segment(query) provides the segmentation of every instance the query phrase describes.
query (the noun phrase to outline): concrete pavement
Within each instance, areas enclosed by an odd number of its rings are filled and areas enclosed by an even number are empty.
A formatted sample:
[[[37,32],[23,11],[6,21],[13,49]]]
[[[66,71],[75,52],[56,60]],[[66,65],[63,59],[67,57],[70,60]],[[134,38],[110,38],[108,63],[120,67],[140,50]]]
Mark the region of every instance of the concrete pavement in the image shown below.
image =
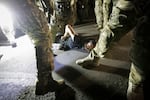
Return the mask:
[[[131,34],[129,33],[123,37],[119,42],[113,43],[113,47],[111,48],[109,52],[104,59],[101,59],[101,65],[97,67],[92,66],[88,66],[88,68],[84,68],[81,66],[75,64],[75,60],[82,58],[88,55],[88,53],[77,50],[63,51],[58,54],[55,58],[55,69],[53,75],[55,79],[64,79],[66,83],[66,86],[61,92],[58,97],[55,92],[49,93],[43,96],[36,96],[34,93],[35,90],[36,76],[37,73],[34,47],[31,41],[28,36],[24,35],[18,38],[17,39],[17,47],[13,48],[10,46],[0,46],[0,54],[4,54],[0,61],[0,100],[57,100],[113,100],[126,100],[126,93],[130,63],[129,59],[128,54],[130,48],[131,38]],[[87,36],[91,35],[97,35],[96,24],[88,24],[86,25],[74,27],[77,32]]]

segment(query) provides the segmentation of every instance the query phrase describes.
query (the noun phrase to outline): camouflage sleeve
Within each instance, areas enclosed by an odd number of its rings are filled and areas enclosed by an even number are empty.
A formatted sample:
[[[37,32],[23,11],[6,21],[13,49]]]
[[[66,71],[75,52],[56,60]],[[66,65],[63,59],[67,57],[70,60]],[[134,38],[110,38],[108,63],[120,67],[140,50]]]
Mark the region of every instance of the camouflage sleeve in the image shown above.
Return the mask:
[[[46,42],[45,44],[50,46],[49,42],[51,42],[50,39],[51,41],[51,36],[49,35],[51,35],[48,24],[45,14],[40,10],[39,9],[36,5],[36,3],[32,0],[10,0],[9,4],[12,9],[14,13],[14,17],[17,22],[20,25],[18,25],[20,29],[26,32],[33,41],[35,45],[43,45],[44,43],[43,44],[44,40]]]

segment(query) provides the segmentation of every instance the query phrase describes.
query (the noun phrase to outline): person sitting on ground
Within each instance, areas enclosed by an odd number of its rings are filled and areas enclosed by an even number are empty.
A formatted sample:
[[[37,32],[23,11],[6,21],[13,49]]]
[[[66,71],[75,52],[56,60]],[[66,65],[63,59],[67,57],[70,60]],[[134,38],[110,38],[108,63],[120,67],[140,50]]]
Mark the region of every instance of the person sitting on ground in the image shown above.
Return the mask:
[[[65,32],[63,36],[62,35],[60,41],[61,47],[59,48],[65,50],[76,49],[74,48],[79,49],[83,48],[87,51],[91,51],[95,46],[96,42],[94,39],[86,39],[88,40],[85,39],[77,33],[75,31],[71,25],[66,25],[65,30]]]

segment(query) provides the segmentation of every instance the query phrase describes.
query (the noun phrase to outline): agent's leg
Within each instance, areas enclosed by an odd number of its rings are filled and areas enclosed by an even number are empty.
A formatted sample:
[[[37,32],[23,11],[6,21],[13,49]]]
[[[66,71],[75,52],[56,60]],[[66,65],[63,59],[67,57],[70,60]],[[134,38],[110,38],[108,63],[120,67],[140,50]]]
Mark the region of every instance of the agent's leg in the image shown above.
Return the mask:
[[[143,72],[139,69],[132,63],[131,66],[129,77],[128,87],[127,92],[127,99],[130,100],[144,100],[143,92],[143,88],[144,76]]]
[[[128,1],[125,6],[124,3],[125,2],[120,2],[120,0],[117,1],[119,2],[115,2],[113,9],[112,7],[112,12],[110,16],[109,21],[104,27],[101,31],[99,39],[94,49],[90,52],[89,56],[82,59],[77,60],[76,63],[80,65],[85,65],[85,66],[90,63],[95,65],[99,65],[99,61],[96,59],[101,59],[99,58],[104,57],[104,55],[107,51],[110,45],[113,40],[118,39],[119,39],[121,35],[122,36],[121,34],[125,34],[126,33],[133,28],[134,25],[130,23],[134,23],[134,17],[133,18],[134,14],[133,7],[132,8],[131,3],[132,2]],[[122,3],[123,6],[120,6]],[[96,63],[98,64],[94,64],[94,62]],[[119,7],[117,6],[118,5],[119,5]]]
[[[40,45],[35,47],[36,51],[37,65],[38,72],[37,75],[38,73],[37,79],[38,77],[38,80],[36,84],[36,89],[35,94],[38,95],[43,95],[51,91],[55,91],[59,88],[59,84],[55,81],[54,81],[52,77],[53,63],[53,57],[52,52],[49,47],[44,45]]]
[[[102,29],[103,27],[103,0],[95,0],[95,8],[94,9],[96,18],[96,22],[98,26],[98,29]]]
[[[95,48],[92,50],[91,51],[88,56],[82,59],[77,60],[76,63],[77,64],[84,66],[89,65],[98,66],[100,63],[99,59],[104,57],[104,53],[107,51],[108,47],[107,43],[111,41],[109,41],[107,40],[113,37],[113,32],[108,28],[110,27],[106,27],[105,25],[105,27],[100,35],[98,42],[96,44]]]
[[[30,23],[30,24],[34,25],[33,28],[37,29],[35,30],[30,29],[28,30],[32,33],[28,34],[34,41],[36,53],[37,68],[38,72],[38,77],[37,75],[38,80],[36,84],[36,89],[35,94],[38,95],[43,95],[51,91],[55,91],[59,88],[59,84],[54,79],[53,81],[52,72],[54,66],[53,63],[53,54],[51,48],[52,41],[51,34],[50,30],[49,29],[48,24],[43,12],[40,12],[36,7],[32,7],[33,11],[37,11],[36,10],[39,12],[32,12],[34,18],[31,19],[35,20]],[[39,16],[35,14],[38,13],[39,13]]]
[[[99,40],[98,41],[94,49],[92,50],[91,50],[90,54],[86,57],[82,59],[77,60],[76,63],[80,65],[85,66],[90,64],[96,66],[100,65],[99,64],[99,58],[105,56],[102,54],[106,51],[106,47],[107,39],[105,38],[109,37],[107,35],[109,34],[110,36],[112,32],[107,25],[109,19],[110,11],[111,13],[110,8],[110,6],[111,0],[96,0],[95,3],[95,10],[96,20],[100,34]]]
[[[37,75],[38,81],[37,81],[35,94],[38,95],[43,95],[49,92],[49,91],[53,91],[57,90],[58,87],[59,89],[59,85],[54,79],[53,81],[52,72],[54,66],[53,63],[53,54],[51,48],[52,41],[51,37],[51,33],[49,29],[47,20],[43,12],[40,10],[38,8],[32,0],[23,0],[19,1],[15,0],[12,0],[11,5],[14,4],[15,12],[16,12],[20,13],[15,15],[17,19],[19,22],[21,28],[27,31],[29,36],[33,41],[35,46],[36,54],[37,72],[38,70]]]
[[[110,13],[111,13],[110,9],[111,5],[111,0],[103,0],[103,6],[102,4],[103,10],[102,9],[103,15],[103,28],[107,25],[109,18]]]

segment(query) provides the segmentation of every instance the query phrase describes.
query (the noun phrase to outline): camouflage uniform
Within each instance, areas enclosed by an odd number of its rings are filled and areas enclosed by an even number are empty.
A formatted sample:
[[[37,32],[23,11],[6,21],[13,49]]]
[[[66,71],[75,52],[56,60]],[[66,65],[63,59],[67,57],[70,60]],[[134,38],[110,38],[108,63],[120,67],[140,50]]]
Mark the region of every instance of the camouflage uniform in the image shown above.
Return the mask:
[[[134,16],[135,12],[132,5],[131,1],[127,0],[96,0],[95,3],[95,10],[96,18],[100,34],[99,37],[98,41],[94,49],[92,50],[88,56],[82,59],[77,60],[76,63],[80,65],[86,66],[88,64],[94,64],[95,66],[99,65],[99,59],[102,57],[104,57],[104,53],[106,53],[112,41],[116,41],[120,39],[120,37],[121,37],[130,30],[132,29],[135,23],[135,19]]]
[[[98,26],[98,29],[102,29],[106,24],[108,21],[109,16],[110,12],[109,10],[111,9],[109,9],[111,2],[111,0],[95,0],[95,9],[94,9],[96,17],[96,21]]]
[[[134,0],[135,9],[136,9],[139,19],[135,28],[133,36],[133,40],[131,49],[130,54],[131,60],[132,62],[129,77],[129,82],[128,86],[127,95],[128,100],[150,100],[149,92],[150,88],[150,81],[149,83],[150,77],[150,69],[149,65],[150,53],[150,47],[149,49],[150,43],[150,36],[149,32],[150,28],[150,10],[149,12],[150,6],[150,0]]]
[[[15,17],[16,20],[17,18],[17,23],[19,23],[20,29],[25,31],[34,42],[36,53],[37,68],[38,72],[38,77],[37,75],[38,80],[36,86],[36,95],[41,95],[45,94],[50,91],[55,91],[56,88],[58,88],[58,84],[57,82],[53,80],[52,76],[53,64],[53,54],[51,48],[51,33],[49,29],[47,20],[44,14],[41,10],[39,10],[34,1],[35,0],[4,0],[8,6],[9,7],[12,9]]]

